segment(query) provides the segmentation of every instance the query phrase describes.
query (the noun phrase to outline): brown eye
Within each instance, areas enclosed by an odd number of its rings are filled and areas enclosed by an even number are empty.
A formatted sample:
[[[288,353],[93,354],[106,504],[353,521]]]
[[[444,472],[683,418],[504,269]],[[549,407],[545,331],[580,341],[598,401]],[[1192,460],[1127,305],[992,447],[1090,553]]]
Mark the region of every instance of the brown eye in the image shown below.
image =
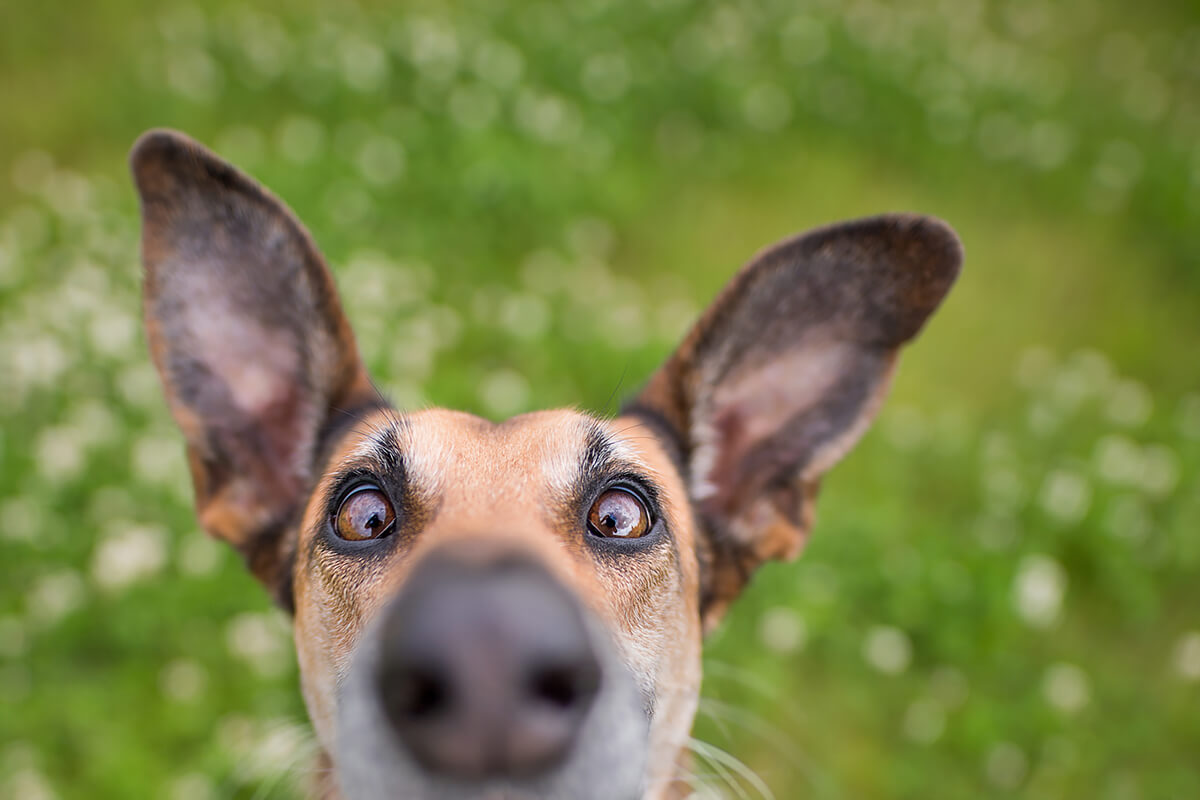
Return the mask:
[[[631,492],[623,489],[614,488],[606,491],[595,501],[588,514],[589,525],[594,533],[607,538],[639,538],[645,535],[650,527],[649,513],[642,501]]]
[[[340,538],[351,541],[361,541],[379,538],[389,532],[395,519],[395,513],[392,505],[382,491],[372,485],[356,490],[343,500],[336,516],[336,532]]]

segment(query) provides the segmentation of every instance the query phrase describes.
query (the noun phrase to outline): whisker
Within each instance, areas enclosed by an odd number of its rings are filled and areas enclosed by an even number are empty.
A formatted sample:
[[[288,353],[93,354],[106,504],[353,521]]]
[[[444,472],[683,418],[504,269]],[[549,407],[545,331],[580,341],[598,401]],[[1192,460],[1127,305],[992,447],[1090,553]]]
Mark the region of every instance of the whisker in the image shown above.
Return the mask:
[[[704,715],[711,719],[718,728],[722,736],[726,739],[731,739],[731,732],[726,723],[729,718],[720,716],[714,712],[713,704],[717,702],[710,699],[701,697],[697,709],[697,715]]]
[[[734,772],[766,800],[775,800],[774,794],[764,781],[742,761],[731,754],[717,747],[694,738],[689,738],[689,747],[699,756],[703,758],[719,770],[723,767]],[[739,797],[749,798],[748,794],[742,789],[740,783],[731,781],[730,786],[738,791]]]
[[[709,698],[701,698],[700,712],[719,725],[728,722],[755,735],[786,760],[813,787],[827,787],[828,780],[823,776],[819,764],[807,756],[796,740],[782,729],[768,722],[766,718],[733,705]],[[723,729],[722,734],[728,738],[727,729]]]
[[[689,738],[688,747],[695,755],[714,769],[724,784],[734,791],[739,800],[750,800],[750,796],[742,786],[735,778],[729,767],[728,762],[716,755],[720,749],[694,738]]]
[[[613,407],[614,401],[619,393],[629,369],[631,359],[626,361],[616,385],[610,394],[604,406],[604,411],[602,416],[606,418],[611,418],[614,413]]]

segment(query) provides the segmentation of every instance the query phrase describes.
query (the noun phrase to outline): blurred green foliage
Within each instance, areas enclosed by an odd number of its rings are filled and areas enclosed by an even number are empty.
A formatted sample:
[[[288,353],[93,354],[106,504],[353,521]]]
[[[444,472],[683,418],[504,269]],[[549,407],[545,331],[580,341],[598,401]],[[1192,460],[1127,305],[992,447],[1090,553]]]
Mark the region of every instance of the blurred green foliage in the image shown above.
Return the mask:
[[[0,179],[0,780],[0,797],[295,797],[311,750],[286,625],[230,553],[196,532],[180,439],[170,423],[140,337],[136,210],[123,155],[141,129],[162,124],[187,130],[266,182],[308,222],[334,266],[369,365],[403,408],[431,402],[500,417],[531,408],[576,403],[603,413],[654,367],[728,275],[760,246],[816,223],[903,208],[941,215],[959,229],[969,253],[963,280],[907,358],[878,426],[826,482],[819,526],[801,562],[766,568],[708,647],[705,697],[697,727],[697,793],[703,797],[1200,798],[1200,87],[1200,15],[1193,2],[1137,6],[1105,0],[956,0],[691,3],[686,0],[363,4],[142,3],[7,4],[0,29]]]

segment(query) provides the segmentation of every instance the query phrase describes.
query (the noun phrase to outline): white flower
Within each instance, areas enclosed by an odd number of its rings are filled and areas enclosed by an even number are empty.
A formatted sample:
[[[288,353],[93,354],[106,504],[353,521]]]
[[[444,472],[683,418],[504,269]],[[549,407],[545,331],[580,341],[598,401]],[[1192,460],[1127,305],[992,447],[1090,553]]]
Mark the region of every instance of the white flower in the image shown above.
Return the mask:
[[[178,564],[181,571],[188,575],[199,577],[209,575],[219,566],[223,545],[210,537],[198,532],[187,536],[180,548],[178,556]]]
[[[803,618],[791,608],[781,606],[768,609],[762,616],[759,627],[759,634],[766,648],[782,654],[791,653],[803,648],[807,639],[807,629]]]
[[[46,776],[31,767],[27,767],[14,773],[6,783],[2,785],[0,793],[6,796],[23,800],[55,800],[58,796],[52,788]]]
[[[261,675],[268,677],[280,675],[287,665],[289,652],[286,625],[276,614],[247,612],[235,616],[226,627],[226,644],[231,654],[247,663]]]
[[[29,618],[44,625],[53,624],[80,606],[83,602],[85,593],[82,580],[76,571],[67,569],[44,576],[37,581],[28,593],[26,598]]]
[[[278,147],[286,159],[296,163],[306,163],[312,161],[321,151],[325,143],[326,133],[321,123],[313,118],[305,116],[293,116],[286,119],[280,126],[277,132]]]
[[[41,475],[53,482],[69,480],[79,474],[84,464],[85,453],[80,438],[73,428],[64,426],[44,429],[38,437],[36,444],[36,462]]]
[[[618,100],[626,91],[630,83],[632,75],[628,61],[622,52],[611,53],[601,53],[590,56],[584,65],[581,79],[585,91],[595,99],[602,102]]]
[[[915,742],[922,744],[930,744],[940,738],[945,729],[946,719],[945,711],[939,703],[928,699],[917,699],[910,704],[905,713],[903,720],[903,730],[906,737]]]
[[[212,779],[200,773],[187,773],[173,780],[170,786],[169,794],[170,800],[216,800],[219,795],[216,787]]]
[[[372,135],[363,141],[357,152],[356,163],[364,179],[378,186],[385,186],[396,182],[404,173],[406,166],[406,151],[398,139],[384,135]]]
[[[1014,582],[1014,602],[1017,612],[1026,623],[1036,628],[1048,628],[1058,619],[1066,589],[1067,577],[1061,565],[1053,559],[1044,555],[1027,556],[1021,563]]]
[[[1042,507],[1051,516],[1066,524],[1078,523],[1086,515],[1091,501],[1091,489],[1086,479],[1079,473],[1066,469],[1056,469],[1047,475],[1042,485],[1040,497]]]
[[[1200,631],[1191,631],[1180,637],[1175,646],[1173,662],[1176,673],[1185,680],[1193,682],[1200,681]]]
[[[1019,786],[1024,780],[1028,772],[1028,757],[1022,749],[1013,743],[1001,742],[994,746],[987,755],[985,765],[985,774],[989,782],[998,788],[1010,790]]]
[[[1077,666],[1065,663],[1057,663],[1049,667],[1044,674],[1042,685],[1043,694],[1050,705],[1064,713],[1073,714],[1083,709],[1090,701],[1090,685],[1086,673]]]
[[[162,569],[166,560],[166,534],[161,528],[117,521],[109,526],[109,532],[103,536],[93,551],[91,573],[94,582],[104,590],[119,590],[141,579],[154,575]]]
[[[1118,424],[1130,427],[1140,426],[1149,420],[1153,407],[1153,401],[1149,390],[1140,383],[1127,379],[1119,382],[1113,390],[1106,409],[1106,413],[1109,419]]]
[[[863,655],[869,664],[882,673],[892,675],[900,674],[909,666],[912,655],[911,641],[905,632],[892,626],[875,626],[869,630],[863,645]]]
[[[765,132],[772,132],[782,129],[792,118],[792,99],[782,88],[773,84],[763,84],[750,89],[745,96],[743,104],[743,111],[748,123],[753,127]]]
[[[160,674],[159,684],[163,694],[170,699],[181,702],[190,702],[196,700],[203,691],[207,682],[207,673],[201,665],[191,659],[178,659],[166,665]]]
[[[525,377],[514,370],[502,368],[492,372],[481,381],[479,389],[479,397],[485,408],[491,413],[499,417],[507,417],[524,409],[527,405],[530,394],[530,387]]]

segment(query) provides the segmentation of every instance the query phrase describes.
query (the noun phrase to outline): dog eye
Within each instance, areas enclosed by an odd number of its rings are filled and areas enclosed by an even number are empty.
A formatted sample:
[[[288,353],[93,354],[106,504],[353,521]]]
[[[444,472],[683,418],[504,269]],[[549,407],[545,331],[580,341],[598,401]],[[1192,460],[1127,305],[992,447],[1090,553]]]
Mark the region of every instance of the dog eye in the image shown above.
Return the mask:
[[[361,541],[380,538],[389,532],[395,520],[395,514],[392,504],[381,490],[374,486],[364,486],[355,490],[343,500],[335,518],[335,526],[337,534],[340,538],[351,541]]]
[[[612,488],[603,493],[592,506],[588,515],[589,526],[594,534],[608,538],[639,538],[645,535],[650,527],[650,517],[645,505],[638,497],[628,490],[617,488]]]

